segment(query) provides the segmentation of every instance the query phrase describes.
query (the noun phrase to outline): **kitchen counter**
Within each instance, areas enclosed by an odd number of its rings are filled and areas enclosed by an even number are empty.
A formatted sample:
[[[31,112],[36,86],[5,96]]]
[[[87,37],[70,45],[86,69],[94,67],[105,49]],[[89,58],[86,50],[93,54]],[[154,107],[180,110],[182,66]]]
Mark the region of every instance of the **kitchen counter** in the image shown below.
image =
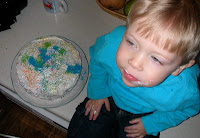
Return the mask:
[[[20,15],[17,16],[17,22],[10,27],[12,29],[1,32],[0,33],[0,89],[3,93],[6,96],[15,102],[29,110],[49,122],[64,130],[66,130],[69,124],[69,122],[77,106],[86,96],[86,86],[83,90],[74,100],[69,103],[59,107],[53,108],[42,108],[36,107],[26,102],[19,97],[14,90],[11,80],[10,73],[12,62],[19,50],[28,42],[36,38],[43,36],[52,35],[56,35],[65,37],[73,41],[79,45],[85,53],[88,60],[90,59],[89,54],[88,48],[95,43],[96,38],[102,35],[111,31],[117,26],[125,24],[125,21],[121,20],[106,13],[98,6],[95,0],[66,0],[69,9],[67,13],[63,13],[53,14],[46,12],[43,6],[42,0],[28,0],[28,4],[26,8],[22,10]],[[200,123],[199,115],[186,121],[179,126],[168,130],[161,133],[162,138],[172,137],[176,137],[187,138],[193,136],[200,137],[200,133],[198,129],[198,126]]]
[[[36,38],[43,36],[52,35],[56,35],[65,37],[77,43],[80,47],[85,53],[89,62],[89,47],[95,43],[96,38],[104,34],[109,32],[119,25],[124,25],[125,22],[110,15],[101,10],[97,4],[95,0],[67,0],[68,6],[69,9],[67,13],[62,13],[54,14],[46,12],[43,6],[42,0],[28,0],[28,4],[26,8],[22,10],[20,15],[17,16],[17,22],[11,26],[11,29],[6,31],[0,32],[0,75],[1,73],[0,82],[0,88],[4,93],[8,97],[14,101],[24,106],[36,114],[42,117],[48,121],[52,121],[53,125],[54,123],[64,128],[67,128],[70,120],[75,110],[75,108],[86,96],[86,86],[83,90],[79,95],[79,96],[69,103],[59,107],[55,108],[39,108],[31,105],[25,102],[16,94],[12,85],[10,74],[11,65],[13,60],[20,49],[28,42]]]

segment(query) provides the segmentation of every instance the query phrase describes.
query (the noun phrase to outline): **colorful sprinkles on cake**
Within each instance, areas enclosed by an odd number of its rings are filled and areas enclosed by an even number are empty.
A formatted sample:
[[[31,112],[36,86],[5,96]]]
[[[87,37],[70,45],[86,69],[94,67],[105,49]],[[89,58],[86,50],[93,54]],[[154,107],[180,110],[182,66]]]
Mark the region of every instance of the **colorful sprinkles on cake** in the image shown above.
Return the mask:
[[[16,67],[20,83],[28,92],[33,94],[41,98],[45,98],[49,96],[64,96],[65,91],[73,87],[76,83],[79,77],[82,68],[81,63],[81,58],[78,51],[74,47],[73,45],[69,43],[58,37],[53,36],[51,37],[41,38],[30,42],[28,46],[23,49],[22,50],[18,58],[17,65]]]

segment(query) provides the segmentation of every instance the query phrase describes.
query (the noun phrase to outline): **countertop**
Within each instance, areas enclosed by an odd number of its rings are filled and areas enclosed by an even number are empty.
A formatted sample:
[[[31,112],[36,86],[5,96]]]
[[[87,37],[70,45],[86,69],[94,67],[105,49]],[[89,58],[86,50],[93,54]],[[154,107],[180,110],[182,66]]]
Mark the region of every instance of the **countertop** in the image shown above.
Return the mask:
[[[0,75],[1,73],[0,82],[0,89],[3,90],[7,94],[11,95],[12,100],[16,100],[22,104],[28,106],[32,110],[37,113],[42,114],[46,117],[46,116],[66,129],[70,120],[75,110],[75,108],[86,96],[86,86],[83,90],[79,95],[79,96],[69,103],[59,107],[55,108],[41,108],[35,107],[25,102],[19,98],[14,89],[12,85],[10,74],[11,65],[13,60],[18,52],[25,44],[34,39],[43,36],[52,35],[56,35],[65,37],[75,42],[84,52],[89,62],[89,47],[95,43],[97,37],[109,32],[119,25],[124,25],[125,22],[106,13],[98,6],[95,0],[67,0],[68,8],[68,13],[59,13],[55,14],[49,13],[44,9],[42,0],[28,0],[28,5],[21,12],[17,17],[17,22],[12,25],[11,29],[1,32],[0,33]]]
[[[54,14],[46,12],[43,6],[42,0],[28,0],[28,4],[26,8],[22,10],[20,15],[17,16],[17,22],[12,25],[10,30],[0,32],[0,90],[8,97],[19,104],[24,106],[36,114],[40,116],[51,123],[54,123],[58,126],[62,127],[63,129],[67,129],[70,120],[77,106],[86,96],[86,85],[83,90],[74,100],[69,103],[59,107],[53,108],[39,108],[29,104],[23,101],[16,93],[12,85],[10,74],[11,65],[13,60],[20,49],[28,42],[36,38],[43,36],[52,35],[56,35],[65,37],[73,41],[79,45],[85,53],[88,60],[90,59],[89,54],[88,48],[95,43],[97,37],[109,32],[119,25],[125,25],[125,21],[117,18],[103,11],[97,4],[95,0],[66,0],[69,9],[67,13],[62,13]],[[188,136],[194,138],[200,137],[200,133],[198,129],[198,126],[200,123],[199,115],[186,121],[179,126],[168,130],[161,133],[162,138],[168,137],[173,138],[188,138]]]

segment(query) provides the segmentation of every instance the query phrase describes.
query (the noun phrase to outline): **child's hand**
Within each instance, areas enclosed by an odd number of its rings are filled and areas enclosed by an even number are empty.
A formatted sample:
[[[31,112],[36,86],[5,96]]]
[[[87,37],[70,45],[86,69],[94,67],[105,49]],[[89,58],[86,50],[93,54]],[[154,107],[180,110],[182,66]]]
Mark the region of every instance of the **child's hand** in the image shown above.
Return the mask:
[[[96,119],[98,116],[100,111],[103,104],[105,104],[106,109],[109,111],[110,111],[110,104],[108,98],[104,98],[106,99],[94,100],[90,99],[86,104],[85,108],[86,108],[85,116],[86,114],[86,116],[90,113],[89,119],[92,120],[96,120]]]
[[[129,122],[130,124],[134,124],[133,125],[125,127],[124,131],[128,133],[126,136],[129,137],[143,138],[146,134],[147,136],[147,134],[143,125],[141,118],[136,118],[138,119],[134,119]]]

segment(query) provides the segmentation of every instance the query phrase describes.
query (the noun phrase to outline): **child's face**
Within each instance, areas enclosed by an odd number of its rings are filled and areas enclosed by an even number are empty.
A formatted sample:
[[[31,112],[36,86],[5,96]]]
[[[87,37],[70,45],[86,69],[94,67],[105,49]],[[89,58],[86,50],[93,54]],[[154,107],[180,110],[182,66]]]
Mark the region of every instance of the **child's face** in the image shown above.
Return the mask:
[[[125,85],[129,86],[130,87],[139,87],[137,86],[151,87],[157,85],[162,82],[165,78],[171,74],[180,66],[181,62],[181,57],[178,56],[174,53],[170,53],[166,50],[165,50],[151,42],[151,41],[142,37],[136,32],[135,28],[132,24],[126,31],[124,34],[123,38],[119,47],[116,56],[116,62],[121,74],[122,79]]]

